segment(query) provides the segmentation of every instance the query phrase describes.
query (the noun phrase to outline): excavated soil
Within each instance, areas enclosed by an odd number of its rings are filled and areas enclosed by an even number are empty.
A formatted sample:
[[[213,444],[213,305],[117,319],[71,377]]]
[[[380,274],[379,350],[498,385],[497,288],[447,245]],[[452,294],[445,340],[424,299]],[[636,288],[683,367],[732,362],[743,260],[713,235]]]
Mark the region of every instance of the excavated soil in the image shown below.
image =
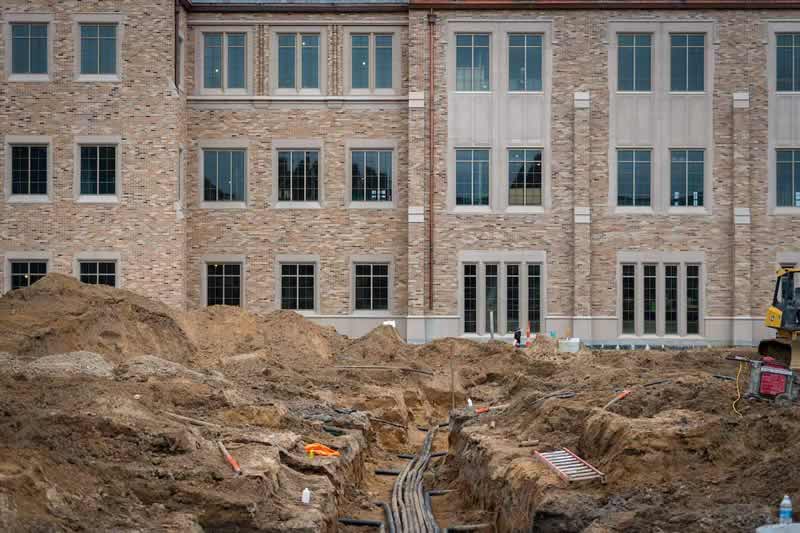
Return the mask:
[[[358,531],[336,524],[339,517],[381,519],[375,500],[388,500],[394,478],[375,475],[375,469],[401,469],[406,461],[397,454],[415,452],[425,435],[417,428],[451,420],[450,431],[439,431],[434,449],[449,452],[433,461],[426,476],[425,487],[453,491],[432,501],[439,526],[488,522],[495,531],[573,532],[666,531],[749,531],[772,520],[783,493],[798,496],[800,467],[793,460],[800,445],[797,407],[778,407],[765,402],[740,400],[735,414],[736,382],[714,378],[714,374],[736,376],[737,366],[724,359],[732,350],[556,352],[555,340],[539,337],[530,348],[515,349],[507,343],[444,339],[420,346],[406,345],[393,328],[385,325],[358,339],[350,339],[286,310],[263,315],[222,307],[184,313],[124,290],[83,284],[53,273],[29,288],[7,293],[0,301],[0,531]],[[607,480],[568,485],[534,457],[534,452],[569,447],[605,473]],[[340,451],[340,457],[308,456],[303,445],[319,442]],[[221,441],[241,466],[242,475],[235,474],[218,449]],[[464,409],[467,398],[490,411],[471,417]],[[623,388],[633,392],[606,410],[602,407]],[[313,492],[310,506],[299,501],[304,487]],[[548,394],[571,391],[572,397],[541,399]],[[403,369],[348,368],[344,367],[389,366]]]

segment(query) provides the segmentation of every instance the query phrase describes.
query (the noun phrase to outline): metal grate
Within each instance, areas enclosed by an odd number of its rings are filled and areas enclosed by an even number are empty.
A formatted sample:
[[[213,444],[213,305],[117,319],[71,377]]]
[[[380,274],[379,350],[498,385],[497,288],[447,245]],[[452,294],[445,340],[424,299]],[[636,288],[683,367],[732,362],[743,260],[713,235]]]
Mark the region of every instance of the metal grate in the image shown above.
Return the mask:
[[[605,474],[582,459],[570,450],[566,448],[561,448],[563,449],[550,452],[536,452],[536,457],[542,461],[557,473],[560,477],[568,482],[581,481],[600,479],[602,483],[605,483]]]

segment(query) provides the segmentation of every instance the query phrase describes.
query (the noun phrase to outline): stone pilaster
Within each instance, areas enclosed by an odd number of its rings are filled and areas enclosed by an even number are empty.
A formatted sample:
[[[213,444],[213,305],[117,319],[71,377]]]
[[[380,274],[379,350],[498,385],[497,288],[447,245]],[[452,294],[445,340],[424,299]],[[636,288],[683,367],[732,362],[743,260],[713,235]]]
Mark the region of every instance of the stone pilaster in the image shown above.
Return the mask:
[[[733,179],[734,238],[733,257],[733,280],[734,324],[733,339],[735,344],[751,345],[753,341],[752,312],[752,280],[751,215],[749,206],[752,202],[750,153],[750,105],[748,92],[734,92],[733,97],[732,121],[733,159],[732,175]]]
[[[574,97],[573,138],[573,170],[574,186],[573,199],[574,221],[573,262],[574,275],[573,294],[573,320],[572,335],[586,340],[592,337],[591,316],[591,216],[590,197],[591,133],[590,128],[591,98],[589,92],[575,92]]]

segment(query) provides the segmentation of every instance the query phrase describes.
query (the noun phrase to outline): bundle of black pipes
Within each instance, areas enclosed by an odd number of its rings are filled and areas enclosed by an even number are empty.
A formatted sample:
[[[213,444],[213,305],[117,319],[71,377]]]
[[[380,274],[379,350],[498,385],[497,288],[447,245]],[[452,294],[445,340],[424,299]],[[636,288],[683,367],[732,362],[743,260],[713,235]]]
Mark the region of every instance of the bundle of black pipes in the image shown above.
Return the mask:
[[[425,492],[423,488],[423,476],[431,458],[431,449],[438,427],[433,427],[427,434],[419,453],[409,461],[398,477],[393,488],[390,506],[392,523],[388,526],[399,532],[430,533],[440,533],[441,531],[434,518],[429,499],[425,497]]]

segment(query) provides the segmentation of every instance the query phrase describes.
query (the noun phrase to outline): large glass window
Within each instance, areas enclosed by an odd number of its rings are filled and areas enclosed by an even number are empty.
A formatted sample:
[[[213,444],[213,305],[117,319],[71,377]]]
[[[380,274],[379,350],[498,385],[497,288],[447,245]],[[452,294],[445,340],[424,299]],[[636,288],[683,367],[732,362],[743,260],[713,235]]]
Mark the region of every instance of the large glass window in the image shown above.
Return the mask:
[[[235,150],[203,149],[204,202],[233,201],[241,202],[245,201],[246,167],[246,150]]]
[[[393,154],[391,150],[355,150],[351,152],[352,164],[352,201],[383,202],[392,201],[392,164]]]
[[[204,51],[204,89],[239,89],[244,90],[246,86],[246,73],[247,69],[246,62],[246,33],[213,32],[215,33],[203,33]]]
[[[651,34],[618,34],[618,91],[651,91],[651,44],[652,38]]]
[[[278,160],[279,201],[318,201],[319,150],[307,150],[305,151],[278,151]]]
[[[643,308],[644,314],[644,334],[657,334],[657,265],[653,264],[645,264],[643,268],[644,272],[644,281],[643,285],[644,297],[644,304]]]
[[[81,145],[80,150],[80,195],[116,195],[116,145]]]
[[[12,48],[11,55],[11,74],[47,74],[48,70],[48,25],[44,23],[11,23],[11,44]]]
[[[627,334],[636,334],[636,329],[635,317],[636,315],[636,267],[632,264],[624,264],[622,267],[622,333]]]
[[[111,286],[116,286],[116,262],[112,261],[80,261],[79,265],[80,271],[80,282],[87,284],[99,284]]]
[[[315,306],[315,268],[314,264],[281,264],[281,308],[295,310],[314,310]]]
[[[542,34],[509,34],[509,91],[542,91]]]
[[[352,89],[368,89],[370,81],[370,34],[355,34],[351,35],[352,85]]]
[[[651,150],[618,150],[618,177],[617,206],[651,206]]]
[[[542,206],[542,151],[538,149],[513,149],[508,151],[509,205],[536,206]]]
[[[484,149],[458,149],[456,153],[456,205],[489,205],[489,151]]]
[[[700,298],[700,269],[699,265],[686,265],[686,324],[687,334],[699,334]]]
[[[465,33],[456,35],[456,91],[490,91],[490,34],[480,33]]]
[[[96,75],[112,75],[117,73],[117,24],[89,24],[81,23],[80,28],[80,36],[81,40],[80,49],[81,57],[80,70],[81,74]]]
[[[485,266],[485,309],[486,331],[497,333],[498,313],[498,265],[494,264],[489,264]]]
[[[705,34],[670,34],[671,48],[671,91],[704,91],[704,68]]]
[[[220,305],[241,306],[241,283],[242,265],[237,263],[216,263],[207,265],[207,306]]]
[[[25,146],[13,145],[11,149],[12,167],[12,195],[47,195],[47,146]]]
[[[42,278],[47,275],[47,262],[43,261],[11,261],[11,290],[27,287],[33,284]]]
[[[664,280],[665,294],[665,334],[670,335],[678,334],[678,265],[670,264],[672,265],[665,265],[665,276]]]
[[[278,89],[320,89],[320,84],[319,72],[320,68],[320,35],[316,33],[301,33],[297,34],[278,34]]]
[[[541,282],[542,278],[541,273],[541,265],[536,264],[534,265],[528,265],[528,325],[533,334],[542,330],[541,309],[541,297],[542,291]]]
[[[510,264],[506,266],[506,327],[508,331],[515,332],[519,327],[519,300],[520,278],[519,265]]]
[[[477,264],[464,264],[464,333],[477,333],[477,278]]]
[[[777,59],[776,63],[777,77],[777,82],[776,87],[778,91],[800,91],[800,33],[781,33],[776,35],[776,45]]]
[[[356,89],[391,89],[393,85],[392,57],[393,53],[393,34],[351,34],[351,88]]]
[[[386,264],[357,264],[355,267],[355,310],[388,310],[389,290],[389,266]]]
[[[776,203],[778,207],[800,207],[800,150],[778,150],[776,154],[776,172],[777,186]]]
[[[689,206],[696,207],[704,205],[704,150],[671,150],[671,206]]]

